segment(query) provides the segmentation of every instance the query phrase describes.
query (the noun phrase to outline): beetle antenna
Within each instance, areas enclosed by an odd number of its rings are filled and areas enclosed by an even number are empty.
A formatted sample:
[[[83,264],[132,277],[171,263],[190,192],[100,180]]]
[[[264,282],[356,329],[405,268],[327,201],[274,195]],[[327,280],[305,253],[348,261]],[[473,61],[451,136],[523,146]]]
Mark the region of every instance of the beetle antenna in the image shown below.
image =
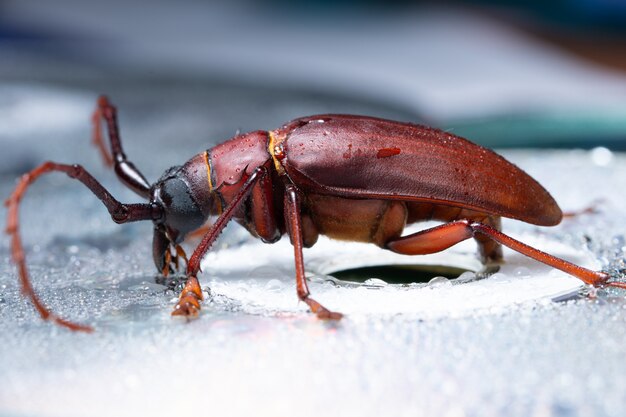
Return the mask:
[[[123,204],[118,201],[92,176],[81,165],[73,165],[59,164],[52,162],[47,162],[27,173],[22,176],[11,196],[6,200],[5,204],[8,208],[8,212],[6,233],[11,236],[11,254],[14,262],[17,266],[22,293],[29,298],[40,315],[45,320],[49,320],[74,331],[84,331],[89,332],[94,331],[92,327],[68,321],[52,313],[42,302],[36,294],[32,286],[26,265],[24,252],[19,232],[19,221],[18,212],[19,204],[27,188],[40,176],[47,173],[58,171],[78,180],[89,188],[106,207],[115,223],[123,223],[144,220],[158,220],[163,215],[161,206],[149,204]]]
[[[111,104],[106,96],[103,95],[98,98],[97,105],[92,117],[93,129],[92,141],[101,152],[105,166],[114,166],[115,172],[120,180],[129,188],[142,197],[146,198],[150,198],[150,185],[146,178],[132,162],[127,159],[122,147],[117,116],[117,109]],[[106,122],[110,144],[111,152],[107,151],[103,138],[102,132],[101,119]]]

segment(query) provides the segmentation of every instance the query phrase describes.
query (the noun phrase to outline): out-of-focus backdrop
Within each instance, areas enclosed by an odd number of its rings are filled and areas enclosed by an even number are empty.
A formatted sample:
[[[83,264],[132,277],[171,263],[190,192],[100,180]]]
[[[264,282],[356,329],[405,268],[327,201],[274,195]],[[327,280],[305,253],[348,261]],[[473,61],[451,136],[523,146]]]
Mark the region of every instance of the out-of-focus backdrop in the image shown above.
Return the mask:
[[[147,2],[62,0],[53,2],[30,0],[0,1],[0,75],[5,80],[44,80],[112,88],[112,78],[136,78],[159,84],[171,79],[210,81],[264,89],[268,102],[276,100],[275,93],[288,91],[374,103],[403,119],[426,121],[491,146],[593,147],[598,144],[623,150],[626,127],[625,28],[626,5],[612,0],[506,1],[413,2],[409,1],[211,1]],[[235,96],[223,102],[225,108],[232,106]],[[242,126],[250,117],[239,115]]]

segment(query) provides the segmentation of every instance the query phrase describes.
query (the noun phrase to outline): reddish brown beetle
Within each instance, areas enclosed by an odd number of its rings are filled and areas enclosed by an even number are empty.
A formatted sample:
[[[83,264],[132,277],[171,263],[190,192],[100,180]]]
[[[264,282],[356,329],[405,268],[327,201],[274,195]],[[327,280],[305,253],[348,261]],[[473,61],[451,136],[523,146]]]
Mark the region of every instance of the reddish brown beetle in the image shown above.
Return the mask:
[[[124,204],[119,202],[81,166],[47,162],[23,176],[8,201],[8,232],[12,237],[12,256],[18,267],[23,292],[32,302],[42,317],[74,330],[92,330],[88,327],[69,322],[51,313],[39,300],[30,284],[18,229],[18,205],[28,185],[44,173],[59,171],[82,182],[101,200],[117,224],[150,219],[154,224],[153,255],[156,267],[165,275],[184,253],[179,245],[188,234],[200,228],[211,215],[218,216],[187,263],[187,283],[172,314],[190,317],[198,314],[202,293],[197,278],[201,260],[228,222],[234,219],[246,227],[251,234],[271,244],[287,232],[294,247],[297,295],[322,319],[340,319],[342,314],[330,311],[310,297],[305,277],[302,249],[314,245],[320,233],[336,239],[367,242],[401,254],[427,254],[441,251],[469,238],[476,238],[483,263],[498,262],[502,259],[502,245],[570,274],[591,285],[626,288],[626,283],[609,282],[609,274],[585,269],[521,243],[500,231],[500,217],[507,217],[542,226],[559,224],[563,215],[557,204],[544,188],[524,172],[495,153],[452,134],[423,126],[369,117],[342,115],[320,115],[297,119],[274,131],[256,131],[240,135],[195,156],[181,166],[172,167],[152,186],[126,157],[121,145],[115,108],[102,96],[94,116],[94,140],[123,183],[150,202],[146,204]],[[442,221],[443,225],[401,237],[405,224],[430,219]],[[101,118],[107,122],[112,156],[107,151],[100,132]]]

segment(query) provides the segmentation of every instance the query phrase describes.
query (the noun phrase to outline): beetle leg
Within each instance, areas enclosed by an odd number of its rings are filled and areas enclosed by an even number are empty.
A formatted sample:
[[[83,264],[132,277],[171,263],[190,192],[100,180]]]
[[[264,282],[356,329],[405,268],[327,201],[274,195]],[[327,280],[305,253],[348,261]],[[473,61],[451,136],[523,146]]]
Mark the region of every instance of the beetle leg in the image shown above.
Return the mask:
[[[265,174],[252,189],[250,197],[250,224],[246,226],[254,234],[261,238],[263,242],[270,243],[274,243],[280,239],[281,234],[276,222],[276,213],[274,207],[273,195],[274,191],[271,176]]]
[[[475,234],[474,238],[478,245],[479,256],[484,265],[496,265],[501,263],[503,258],[502,245],[498,242],[483,234]],[[472,219],[475,221],[489,226],[498,231],[501,231],[501,218],[488,216],[482,219]]]
[[[300,212],[300,201],[298,193],[293,185],[287,185],[285,193],[285,218],[291,241],[294,247],[294,251],[296,272],[296,284],[297,294],[300,300],[304,301],[317,316],[321,319],[339,320],[343,316],[341,313],[333,312],[329,310],[310,297],[310,293],[306,282],[305,275],[303,255],[303,247],[302,228]]]
[[[267,175],[267,168],[263,167],[258,167],[250,176],[239,190],[233,199],[205,235],[200,243],[194,251],[187,264],[187,271],[188,281],[172,314],[193,317],[197,316],[200,306],[198,301],[202,299],[201,290],[197,279],[197,275],[200,271],[200,264],[203,257],[213,244],[222,231],[250,194],[252,189],[263,176]],[[191,299],[197,296],[195,302]]]
[[[110,166],[114,165],[115,172],[120,180],[128,187],[141,196],[146,198],[150,198],[150,184],[139,170],[135,166],[132,162],[128,161],[122,147],[117,118],[117,110],[108,100],[106,96],[100,96],[98,99],[97,107],[92,116],[93,130],[92,142],[97,146],[102,155],[105,165]],[[111,155],[106,149],[103,139],[100,120],[101,118],[106,121],[111,149]]]
[[[188,263],[188,259],[186,254],[184,250],[179,244],[175,245],[176,255],[184,260],[186,265]],[[178,260],[177,263],[178,265]]]
[[[41,175],[52,172],[62,172],[70,177],[78,180],[90,189],[97,198],[105,205],[115,223],[123,223],[142,220],[152,220],[160,216],[158,209],[149,204],[123,204],[118,201],[92,176],[81,165],[70,165],[47,162],[22,176],[11,196],[5,202],[8,212],[6,233],[11,236],[11,255],[14,262],[17,266],[22,292],[32,303],[40,315],[45,320],[49,320],[75,331],[93,331],[91,327],[71,322],[61,318],[52,312],[44,305],[36,294],[32,286],[26,265],[25,255],[19,232],[19,220],[18,211],[20,202],[29,186]]]
[[[478,234],[484,235],[497,242],[531,258],[572,275],[586,283],[598,287],[611,286],[626,289],[626,283],[616,282],[609,282],[610,275],[606,273],[587,269],[541,251],[523,243],[485,224],[466,220],[459,220],[419,232],[387,242],[387,248],[397,253],[413,255],[420,254],[427,254],[439,252]]]

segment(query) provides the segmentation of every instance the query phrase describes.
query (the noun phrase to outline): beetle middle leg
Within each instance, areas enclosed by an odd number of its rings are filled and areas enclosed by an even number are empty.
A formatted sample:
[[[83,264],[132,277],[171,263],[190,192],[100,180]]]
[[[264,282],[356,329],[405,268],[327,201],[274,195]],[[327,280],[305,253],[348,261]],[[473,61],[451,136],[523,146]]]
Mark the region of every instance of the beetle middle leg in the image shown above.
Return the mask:
[[[411,255],[436,253],[446,249],[462,241],[480,234],[531,258],[567,273],[581,280],[587,284],[597,287],[611,286],[626,289],[626,283],[616,282],[609,282],[610,275],[603,272],[589,270],[529,246],[505,234],[486,224],[464,220],[458,220],[387,242],[386,247],[394,252]]]
[[[285,214],[287,227],[294,250],[296,273],[296,280],[297,294],[300,300],[304,301],[317,316],[321,319],[339,320],[344,316],[340,313],[332,312],[310,297],[310,292],[305,277],[303,254],[303,247],[302,224],[300,210],[300,199],[297,191],[293,185],[287,185],[285,192]]]

